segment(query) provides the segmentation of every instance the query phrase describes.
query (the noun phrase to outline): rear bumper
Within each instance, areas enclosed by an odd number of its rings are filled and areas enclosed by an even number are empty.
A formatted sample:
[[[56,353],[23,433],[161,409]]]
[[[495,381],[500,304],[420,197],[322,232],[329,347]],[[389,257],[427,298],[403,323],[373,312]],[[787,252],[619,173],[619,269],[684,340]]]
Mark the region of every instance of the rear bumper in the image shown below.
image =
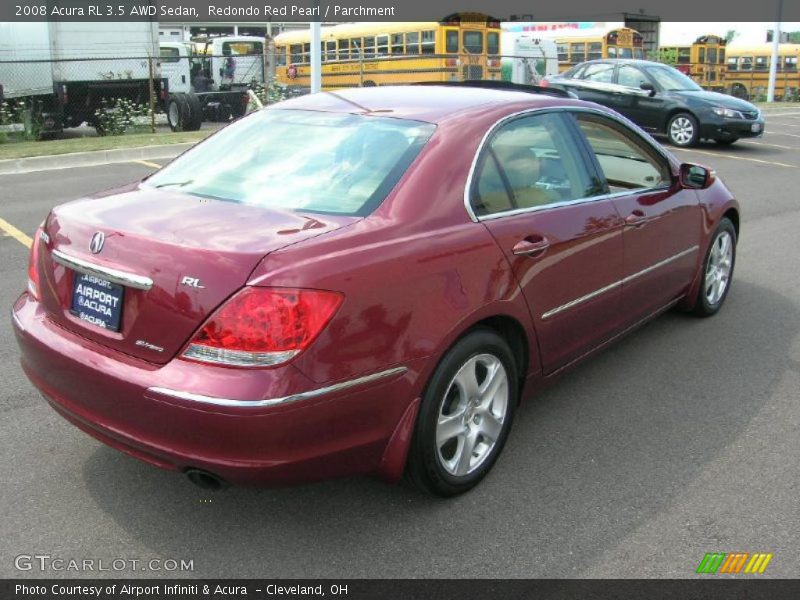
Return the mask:
[[[326,385],[315,384],[290,365],[276,369],[252,370],[222,368],[175,360],[161,367],[112,351],[65,330],[50,321],[38,303],[25,294],[15,303],[12,314],[24,372],[48,401],[66,419],[104,443],[156,466],[181,471],[194,467],[207,470],[234,484],[282,485],[370,472],[395,480],[401,474],[408,441],[408,422],[416,416],[413,389],[417,373],[415,365],[395,366]]]

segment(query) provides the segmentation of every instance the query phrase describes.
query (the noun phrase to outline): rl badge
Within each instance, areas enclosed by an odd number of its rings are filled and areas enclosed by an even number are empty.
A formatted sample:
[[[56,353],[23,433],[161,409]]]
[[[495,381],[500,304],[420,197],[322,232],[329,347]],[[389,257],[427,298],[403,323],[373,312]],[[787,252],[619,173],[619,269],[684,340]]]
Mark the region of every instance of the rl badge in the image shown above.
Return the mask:
[[[71,312],[81,319],[100,327],[114,331],[119,331],[122,308],[123,287],[100,278],[90,275],[76,273],[72,299]]]

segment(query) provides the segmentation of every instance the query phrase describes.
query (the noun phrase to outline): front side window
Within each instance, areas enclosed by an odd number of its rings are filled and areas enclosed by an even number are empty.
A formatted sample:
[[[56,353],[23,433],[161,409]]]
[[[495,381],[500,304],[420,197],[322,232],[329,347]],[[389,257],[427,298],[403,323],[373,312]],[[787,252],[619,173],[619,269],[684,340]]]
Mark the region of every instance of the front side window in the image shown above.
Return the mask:
[[[487,35],[487,54],[500,54],[500,35],[496,32],[489,32]]]
[[[302,211],[360,216],[368,214],[382,202],[429,139],[435,128],[432,124],[402,119],[300,110],[268,109],[254,113],[234,123],[181,156],[147,180],[144,186],[255,206]]]
[[[621,65],[618,70],[617,83],[623,86],[639,89],[642,83],[647,83],[648,81],[647,77],[639,69],[629,65]]]
[[[671,182],[670,168],[665,161],[646,148],[643,142],[636,141],[632,134],[624,132],[609,119],[593,115],[580,114],[575,117],[580,129],[586,137],[598,161],[610,192],[615,193],[629,190],[655,188]]]
[[[446,30],[446,46],[445,51],[448,53],[459,53],[458,35],[458,31],[450,29],[451,30]]]
[[[700,91],[703,89],[693,81],[690,77],[671,67],[667,66],[651,66],[644,69],[656,82],[663,90],[672,91]]]
[[[578,199],[593,195],[596,185],[591,179],[578,152],[574,146],[565,121],[561,115],[550,113],[519,118],[503,126],[494,133],[482,152],[478,163],[471,196],[472,208],[476,215],[482,216],[516,210],[537,208],[560,202]]]

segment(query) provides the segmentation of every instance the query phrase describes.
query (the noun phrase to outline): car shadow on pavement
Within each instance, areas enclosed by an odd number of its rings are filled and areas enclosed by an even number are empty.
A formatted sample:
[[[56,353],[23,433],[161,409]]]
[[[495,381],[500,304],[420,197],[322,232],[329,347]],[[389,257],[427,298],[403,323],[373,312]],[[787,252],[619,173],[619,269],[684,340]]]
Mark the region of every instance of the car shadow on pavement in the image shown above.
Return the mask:
[[[205,493],[178,474],[160,471],[100,445],[82,467],[85,484],[97,506],[133,539],[157,555],[194,560],[194,576],[315,577],[575,577],[589,569],[604,551],[621,543],[638,528],[669,508],[720,453],[737,439],[770,398],[783,373],[796,368],[789,349],[800,325],[800,316],[792,300],[745,280],[737,279],[724,309],[713,319],[698,319],[676,312],[666,314],[575,369],[519,409],[509,443],[492,473],[472,492],[451,500],[430,499],[404,486],[390,486],[370,478],[355,478],[284,489],[232,489]]]

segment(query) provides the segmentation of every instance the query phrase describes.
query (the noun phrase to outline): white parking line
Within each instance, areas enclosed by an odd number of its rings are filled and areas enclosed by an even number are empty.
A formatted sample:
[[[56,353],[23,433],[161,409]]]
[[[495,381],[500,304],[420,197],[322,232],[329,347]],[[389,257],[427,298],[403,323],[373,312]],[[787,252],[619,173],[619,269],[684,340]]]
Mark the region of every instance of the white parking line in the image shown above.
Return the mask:
[[[764,164],[789,168],[800,168],[800,165],[796,165],[764,160],[747,157],[725,154],[710,152],[702,150],[694,150],[679,148],[675,149],[679,151],[702,154],[717,157],[754,162]]]
[[[787,146],[783,145],[771,144],[761,142],[749,141],[740,141],[739,144],[741,145],[745,144],[750,145],[755,145],[775,148],[793,150],[800,151],[800,147]]]
[[[787,133],[785,132],[769,131],[768,133],[771,135],[779,135],[793,137],[800,138],[800,134]]]

